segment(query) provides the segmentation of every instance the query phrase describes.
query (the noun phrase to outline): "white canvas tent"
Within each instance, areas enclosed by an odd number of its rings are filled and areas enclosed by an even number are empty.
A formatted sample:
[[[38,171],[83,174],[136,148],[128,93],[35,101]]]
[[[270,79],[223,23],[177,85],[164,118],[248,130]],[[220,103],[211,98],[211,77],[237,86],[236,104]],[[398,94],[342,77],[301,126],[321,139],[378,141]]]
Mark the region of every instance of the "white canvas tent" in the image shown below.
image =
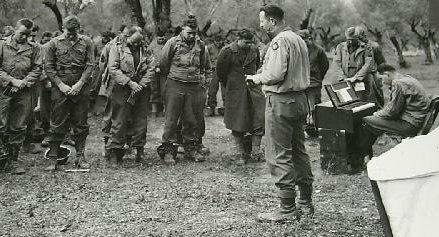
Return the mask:
[[[368,163],[368,173],[369,177],[372,181],[376,181],[378,189],[374,186],[374,182],[372,182],[375,194],[379,189],[378,207],[381,219],[383,222],[383,215],[387,214],[385,224],[390,233],[386,233],[386,236],[403,237],[435,237],[439,236],[439,127],[427,135],[417,137],[403,140],[402,143],[380,156],[373,159]]]

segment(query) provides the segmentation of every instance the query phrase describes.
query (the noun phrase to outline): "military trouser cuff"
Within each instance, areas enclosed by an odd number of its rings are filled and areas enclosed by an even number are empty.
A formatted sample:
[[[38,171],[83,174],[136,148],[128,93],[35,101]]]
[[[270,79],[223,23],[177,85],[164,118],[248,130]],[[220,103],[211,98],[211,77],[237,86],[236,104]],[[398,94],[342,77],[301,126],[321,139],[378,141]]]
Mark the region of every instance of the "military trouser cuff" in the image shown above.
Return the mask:
[[[296,193],[295,190],[279,190],[278,193],[278,197],[282,199],[294,199],[296,197]]]

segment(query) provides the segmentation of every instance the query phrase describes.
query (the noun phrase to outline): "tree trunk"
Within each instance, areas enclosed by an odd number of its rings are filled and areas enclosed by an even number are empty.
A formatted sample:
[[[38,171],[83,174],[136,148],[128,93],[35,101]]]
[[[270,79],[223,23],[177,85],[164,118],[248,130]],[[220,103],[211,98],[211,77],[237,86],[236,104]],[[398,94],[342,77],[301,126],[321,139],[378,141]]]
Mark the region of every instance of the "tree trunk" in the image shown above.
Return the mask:
[[[391,36],[390,39],[395,48],[396,49],[398,58],[398,62],[401,68],[408,68],[409,65],[407,63],[404,58],[402,51],[402,49],[396,37],[397,36]]]
[[[140,3],[140,0],[125,0],[125,1],[128,5],[130,7],[131,13],[131,17],[137,24],[137,25],[143,29],[145,27],[146,23],[145,19],[143,18],[142,11],[142,7]]]
[[[421,43],[423,47],[426,57],[426,61],[424,62],[428,65],[433,64],[433,61],[430,42],[428,39],[423,39]]]
[[[153,17],[156,29],[156,33],[160,35],[162,35],[166,33],[172,26],[170,17],[171,5],[171,0],[150,0],[152,1],[153,13]]]
[[[57,21],[58,27],[61,32],[63,31],[63,21],[61,13],[56,3],[56,0],[43,0],[42,3],[47,7],[51,9],[55,16]]]

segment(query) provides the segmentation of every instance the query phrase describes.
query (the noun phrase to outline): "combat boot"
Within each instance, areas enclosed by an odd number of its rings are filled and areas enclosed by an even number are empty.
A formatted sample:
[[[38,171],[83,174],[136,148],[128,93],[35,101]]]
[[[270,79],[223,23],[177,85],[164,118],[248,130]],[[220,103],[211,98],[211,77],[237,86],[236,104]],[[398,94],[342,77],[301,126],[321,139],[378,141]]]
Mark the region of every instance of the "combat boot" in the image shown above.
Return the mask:
[[[7,148],[4,145],[3,141],[4,139],[2,134],[0,134],[0,172],[4,172],[8,161],[9,156]]]
[[[39,145],[32,143],[25,143],[24,145],[23,143],[22,152],[24,153],[33,154],[37,154],[42,152],[42,150]]]
[[[209,148],[205,146],[201,143],[202,144],[197,144],[196,146],[196,150],[201,154],[204,156],[208,156],[210,154],[210,150]]]
[[[48,166],[44,168],[44,171],[50,172],[58,170],[58,156],[60,145],[60,143],[57,143],[49,142],[49,151],[47,152]]]
[[[25,173],[25,170],[22,163],[18,158],[20,149],[20,147],[21,146],[13,144],[15,145],[10,145],[9,150],[9,169],[11,174],[20,175]]]
[[[85,139],[83,138],[81,139],[79,139],[75,140],[75,144],[76,156],[74,162],[75,167],[85,169],[90,169],[90,164],[87,159],[85,155]]]
[[[164,163],[168,165],[173,165],[176,163],[175,159],[177,155],[178,149],[178,147],[177,147],[172,144],[166,144],[168,143],[160,145],[157,149],[157,152],[160,158],[163,159]]]
[[[312,217],[313,216],[315,211],[312,201],[312,192],[313,190],[312,185],[306,184],[301,184],[300,186],[299,184],[300,197],[298,203],[298,208],[301,210],[302,214],[308,217]]]
[[[253,135],[252,138],[252,143],[251,158],[258,161],[264,161],[264,153],[262,149],[261,148],[261,143],[262,137],[260,136]]]
[[[301,214],[301,213],[300,209],[296,208],[295,203],[295,199],[293,198],[281,198],[280,201],[280,207],[274,211],[272,212],[266,213],[262,213],[258,214],[257,219],[260,222],[290,222],[300,220]]]
[[[61,143],[64,145],[68,145],[74,147],[75,147],[75,143],[72,139],[70,134],[68,134],[65,138],[63,142]]]
[[[196,162],[202,162],[206,160],[204,155],[203,155],[199,152],[198,151],[195,146],[191,145],[190,146],[186,146],[184,147],[185,151],[184,156],[186,159],[195,161]]]
[[[118,153],[120,153],[121,152],[117,150],[119,149],[109,149],[108,152],[108,160],[107,158],[108,167],[114,169],[118,167]]]
[[[144,148],[142,147],[136,147],[136,156],[135,161],[139,163],[143,161],[145,158]]]
[[[232,135],[232,139],[234,144],[234,148],[233,150],[235,154],[234,155],[235,158],[234,159],[235,164],[241,166],[241,165],[245,165],[247,161],[247,157],[244,146],[243,142],[243,138],[239,136]]]
[[[0,172],[3,172],[5,170],[6,164],[7,164],[9,155],[8,154],[4,149],[0,149]]]
[[[41,141],[41,146],[44,147],[49,147],[49,137],[47,136],[45,137],[44,138],[42,142]]]
[[[109,148],[108,150],[106,147],[109,140],[109,137],[104,137],[103,142],[104,140],[103,153],[104,154],[102,154],[105,159],[106,160],[108,161],[110,154]]]

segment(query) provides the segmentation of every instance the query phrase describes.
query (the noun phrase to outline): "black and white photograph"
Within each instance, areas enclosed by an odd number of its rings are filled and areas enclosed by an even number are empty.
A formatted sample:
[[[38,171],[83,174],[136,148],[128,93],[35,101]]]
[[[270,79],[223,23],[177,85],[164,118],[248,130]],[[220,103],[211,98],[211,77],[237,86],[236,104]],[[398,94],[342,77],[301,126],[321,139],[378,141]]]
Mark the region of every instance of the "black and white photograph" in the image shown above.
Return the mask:
[[[439,0],[0,0],[0,237],[88,236],[93,237],[145,236],[154,237],[204,236],[260,237],[438,237],[439,230]]]

